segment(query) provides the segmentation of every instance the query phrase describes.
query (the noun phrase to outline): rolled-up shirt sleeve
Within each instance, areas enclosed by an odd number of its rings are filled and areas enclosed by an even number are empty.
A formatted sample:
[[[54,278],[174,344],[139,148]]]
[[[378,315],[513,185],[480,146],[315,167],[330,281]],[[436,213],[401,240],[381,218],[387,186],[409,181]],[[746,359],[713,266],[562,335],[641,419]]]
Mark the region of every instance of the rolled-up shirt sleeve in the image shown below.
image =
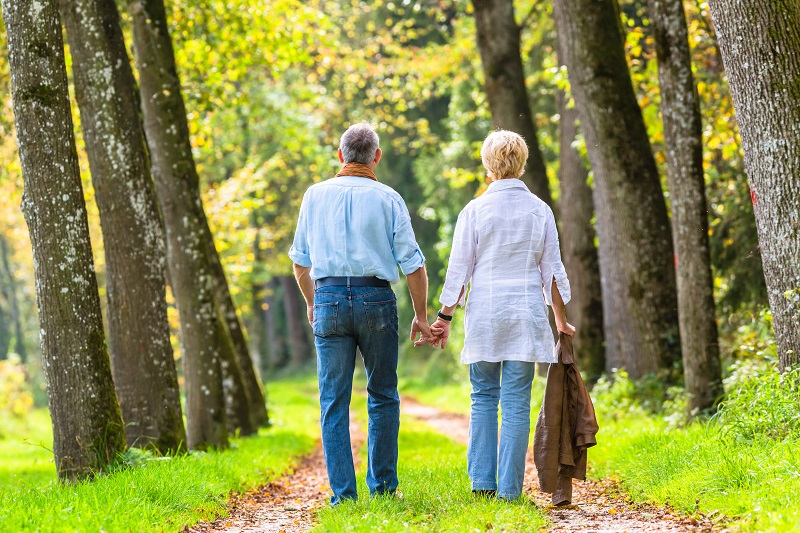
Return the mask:
[[[392,251],[394,258],[404,275],[411,274],[420,268],[425,262],[425,258],[416,241],[412,226],[409,212],[404,202],[400,200],[395,204],[394,211],[394,226],[392,247]]]
[[[307,193],[302,201],[295,234],[293,242],[288,254],[292,261],[296,264],[303,267],[312,267],[311,257],[309,252],[308,231],[308,207],[309,199]]]
[[[552,306],[552,287],[554,279],[557,284],[558,289],[564,303],[568,303],[571,299],[571,291],[569,281],[561,257],[559,239],[554,217],[552,211],[548,210],[548,215],[545,227],[545,232],[544,247],[539,267],[542,276],[544,297],[547,304]]]
[[[463,307],[466,293],[466,286],[470,280],[474,269],[477,246],[473,212],[468,206],[459,215],[454,232],[453,241],[445,281],[440,299],[443,305],[449,307],[457,303]],[[465,288],[464,294],[459,298],[462,288]]]

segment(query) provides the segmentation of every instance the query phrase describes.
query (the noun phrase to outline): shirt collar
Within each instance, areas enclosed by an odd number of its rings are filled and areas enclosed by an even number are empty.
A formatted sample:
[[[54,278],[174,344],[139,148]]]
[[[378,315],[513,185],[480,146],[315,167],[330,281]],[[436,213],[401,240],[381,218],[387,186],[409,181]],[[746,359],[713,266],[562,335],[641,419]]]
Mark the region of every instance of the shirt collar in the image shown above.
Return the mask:
[[[485,194],[513,188],[519,188],[528,191],[530,190],[527,187],[524,182],[519,179],[515,178],[507,178],[509,179],[496,180],[491,183],[488,187]]]

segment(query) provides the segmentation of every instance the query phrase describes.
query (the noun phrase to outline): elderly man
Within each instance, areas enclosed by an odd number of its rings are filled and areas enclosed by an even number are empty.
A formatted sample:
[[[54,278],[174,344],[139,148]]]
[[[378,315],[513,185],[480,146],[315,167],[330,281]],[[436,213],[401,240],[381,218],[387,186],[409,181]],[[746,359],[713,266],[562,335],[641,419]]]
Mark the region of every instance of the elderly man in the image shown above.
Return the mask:
[[[407,208],[401,196],[391,188],[378,182],[374,170],[382,155],[377,134],[369,124],[359,124],[350,127],[341,137],[338,157],[343,166],[336,177],[314,185],[307,190],[302,202],[294,241],[289,254],[294,263],[295,276],[305,298],[317,350],[323,448],[332,495],[331,506],[357,497],[356,483],[349,431],[349,412],[356,353],[359,347],[366,368],[369,418],[367,484],[371,494],[394,494],[398,485],[397,470],[399,418],[399,398],[397,390],[398,320],[395,295],[389,284],[399,280],[398,265],[406,276],[415,314],[411,328],[411,340],[421,333],[423,340],[431,337],[426,311],[427,277],[424,267],[425,259],[416,242]]]

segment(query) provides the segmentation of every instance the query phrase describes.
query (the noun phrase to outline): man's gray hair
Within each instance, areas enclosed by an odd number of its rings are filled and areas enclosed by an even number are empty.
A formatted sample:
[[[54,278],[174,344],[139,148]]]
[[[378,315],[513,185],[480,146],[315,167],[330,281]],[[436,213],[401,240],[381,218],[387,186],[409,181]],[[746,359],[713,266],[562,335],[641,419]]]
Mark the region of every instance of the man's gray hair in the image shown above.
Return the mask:
[[[349,127],[340,139],[340,145],[345,163],[353,162],[367,164],[372,163],[379,147],[379,137],[372,125],[368,123],[359,123]]]

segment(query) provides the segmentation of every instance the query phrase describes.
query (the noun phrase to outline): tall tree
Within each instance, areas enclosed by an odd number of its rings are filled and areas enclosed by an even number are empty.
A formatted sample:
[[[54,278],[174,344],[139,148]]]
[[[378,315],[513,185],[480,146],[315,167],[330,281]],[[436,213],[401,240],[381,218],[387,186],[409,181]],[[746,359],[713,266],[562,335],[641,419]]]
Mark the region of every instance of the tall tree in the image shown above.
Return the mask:
[[[659,68],[659,80],[667,162],[667,173],[670,191],[671,217],[677,279],[678,312],[685,384],[689,397],[689,408],[691,412],[711,410],[723,392],[714,299],[708,232],[708,216],[703,165],[702,124],[699,97],[694,81],[686,18],[682,0],[649,0],[651,22],[654,32]]]
[[[235,351],[234,359],[245,382],[252,418],[259,424],[266,424],[267,416],[263,391],[257,379],[242,328],[228,289],[225,276],[201,202],[199,190],[199,179],[191,149],[189,129],[163,0],[127,0],[133,20],[133,34],[142,91],[142,100],[145,118],[145,129],[153,161],[154,175],[159,179],[171,182],[173,187],[183,189],[178,201],[174,196],[171,202],[188,204],[177,208],[193,212],[191,226],[197,240],[203,244],[206,266],[202,267],[207,276],[204,280],[208,283],[214,305],[220,312],[218,316],[226,323],[219,325],[226,330]],[[164,212],[168,236],[172,230],[171,223],[182,223],[182,218],[170,219]],[[226,350],[227,342],[217,348]]]
[[[5,286],[6,299],[9,307],[8,311],[14,324],[14,351],[19,357],[22,364],[27,363],[27,350],[25,344],[24,330],[22,320],[22,313],[20,313],[17,281],[9,259],[10,253],[8,245],[4,236],[0,235],[0,267],[3,271],[6,279],[4,286]]]
[[[766,2],[758,0],[710,0],[709,4],[730,86],[743,146],[757,225],[765,276],[782,370],[800,363],[800,83],[800,0],[786,0]]]
[[[266,305],[265,318],[266,333],[268,338],[269,346],[268,352],[269,356],[266,368],[273,371],[278,368],[285,365],[289,358],[286,348],[286,337],[281,334],[281,329],[279,324],[283,299],[278,297],[280,283],[278,279],[272,277],[267,285],[267,293],[264,299]]]
[[[237,432],[241,435],[247,435],[257,432],[258,427],[252,415],[249,396],[240,366],[236,358],[234,348],[229,331],[225,327],[223,316],[218,316],[218,326],[216,330],[216,346],[220,347],[219,351],[228,430]]]
[[[536,126],[532,114],[525,83],[525,78],[520,51],[520,28],[515,19],[513,0],[472,0],[477,32],[477,41],[483,67],[485,89],[492,117],[492,121],[495,127],[513,131],[523,136],[529,147],[529,156],[525,172],[522,179],[534,194],[550,205],[552,201],[545,164],[539,145]]]
[[[165,269],[166,253],[163,230],[150,170],[141,123],[134,77],[125,45],[115,0],[60,0],[61,12],[72,56],[75,88],[104,240],[107,278],[108,312],[111,364],[129,446],[148,447],[163,453],[183,449],[187,443],[181,410],[177,375],[169,334],[165,296]]]
[[[139,72],[141,98],[145,132],[152,159],[152,169],[166,230],[170,283],[179,313],[185,381],[187,428],[187,442],[190,448],[223,447],[227,445],[227,425],[221,361],[226,358],[220,351],[230,349],[230,342],[218,342],[225,335],[214,301],[211,264],[203,227],[205,220],[199,196],[199,181],[193,166],[186,163],[191,153],[182,98],[163,6],[160,2],[130,0],[136,60]],[[186,131],[177,131],[181,125]]]
[[[232,298],[222,264],[207,220],[204,214],[204,231],[210,257],[215,298],[215,302],[219,309],[220,317],[227,330],[234,356],[231,363],[230,370],[238,375],[242,383],[241,394],[241,400],[246,400],[246,407],[256,428],[268,424],[268,416],[263,387],[250,353],[249,346],[235,306]],[[243,426],[238,426],[246,432],[251,432]]]
[[[5,290],[0,290],[0,360],[6,360],[8,357],[11,340],[11,335],[9,326],[11,322],[10,315],[10,311],[6,309],[7,305],[5,302]],[[0,285],[5,281],[0,276]],[[0,289],[6,289],[1,285]]]
[[[562,237],[561,241],[563,260],[569,276],[573,299],[568,305],[568,314],[577,331],[575,338],[575,353],[579,355],[581,367],[590,377],[599,377],[605,370],[602,294],[599,265],[598,252],[595,242],[596,233],[592,221],[594,214],[592,190],[588,183],[589,172],[574,144],[578,134],[577,109],[568,106],[568,99],[562,90],[558,92],[559,127],[559,181],[560,187],[559,210],[559,224]]]
[[[123,423],[114,390],[104,333],[71,114],[60,18],[56,0],[2,0],[7,35],[14,112],[25,191],[22,208],[29,228],[33,251],[41,335],[42,358],[53,430],[53,447],[59,479],[70,480],[88,477],[115,459],[125,446]]]
[[[304,329],[304,322],[305,315],[302,309],[301,302],[301,296],[292,276],[280,276],[281,285],[283,290],[284,304],[292,364],[296,366],[301,366],[310,360],[313,354],[313,350],[309,342]]]
[[[668,216],[658,174],[641,112],[633,88],[625,56],[623,39],[615,0],[553,0],[560,46],[566,64],[594,176],[594,200],[597,222],[605,331],[607,368],[625,367],[632,377],[637,378],[661,368],[671,367],[680,356],[673,246]]]

